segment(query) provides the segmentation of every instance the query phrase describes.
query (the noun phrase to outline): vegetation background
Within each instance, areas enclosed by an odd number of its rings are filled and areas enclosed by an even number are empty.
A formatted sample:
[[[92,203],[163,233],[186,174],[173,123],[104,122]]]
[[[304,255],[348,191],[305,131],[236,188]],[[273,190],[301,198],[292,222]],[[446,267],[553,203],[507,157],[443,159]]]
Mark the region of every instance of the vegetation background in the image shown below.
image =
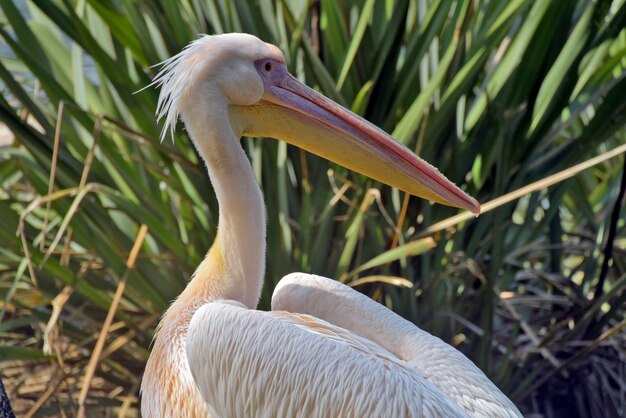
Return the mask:
[[[626,416],[626,226],[624,213],[626,120],[626,5],[624,0],[378,0],[237,0],[125,1],[103,0],[1,0],[0,33],[6,48],[0,60],[0,117],[11,139],[0,150],[0,371],[17,413],[22,416],[75,416],[81,403],[89,416],[138,416],[138,388],[158,317],[183,287],[210,244],[216,230],[217,206],[204,169],[183,129],[161,145],[154,113],[158,90],[145,89],[158,68],[150,67],[177,52],[200,33],[249,32],[283,49],[291,72],[321,92],[387,130],[484,203],[539,182],[486,213],[439,225],[458,211],[408,196],[275,140],[243,139],[264,194],[268,213],[267,277],[260,309],[268,309],[272,289],[283,275],[292,271],[314,272],[346,282],[467,354],[530,416],[605,417]],[[142,224],[149,228],[134,264],[126,261]],[[583,171],[571,168],[597,155],[607,159]]]

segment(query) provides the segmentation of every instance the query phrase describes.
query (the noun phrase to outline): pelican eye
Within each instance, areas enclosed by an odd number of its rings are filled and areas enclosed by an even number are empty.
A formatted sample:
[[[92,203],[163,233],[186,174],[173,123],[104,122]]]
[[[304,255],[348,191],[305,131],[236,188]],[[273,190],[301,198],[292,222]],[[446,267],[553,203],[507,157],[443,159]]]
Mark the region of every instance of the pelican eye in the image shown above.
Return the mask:
[[[272,68],[272,63],[270,61],[266,61],[264,65],[264,69],[266,72],[270,72],[271,71],[273,67]]]

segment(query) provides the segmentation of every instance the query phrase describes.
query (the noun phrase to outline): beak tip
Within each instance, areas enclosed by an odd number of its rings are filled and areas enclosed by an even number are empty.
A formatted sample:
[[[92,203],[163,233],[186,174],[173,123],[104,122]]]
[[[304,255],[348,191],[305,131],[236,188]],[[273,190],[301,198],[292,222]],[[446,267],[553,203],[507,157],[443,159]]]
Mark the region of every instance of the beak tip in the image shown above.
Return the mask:
[[[481,207],[479,202],[475,199],[471,197],[469,197],[468,205],[466,207],[469,211],[473,213],[477,216],[480,215],[481,211]]]
[[[476,216],[480,215],[480,204],[476,199],[472,199],[474,205],[472,209],[470,209],[472,213],[476,215]]]

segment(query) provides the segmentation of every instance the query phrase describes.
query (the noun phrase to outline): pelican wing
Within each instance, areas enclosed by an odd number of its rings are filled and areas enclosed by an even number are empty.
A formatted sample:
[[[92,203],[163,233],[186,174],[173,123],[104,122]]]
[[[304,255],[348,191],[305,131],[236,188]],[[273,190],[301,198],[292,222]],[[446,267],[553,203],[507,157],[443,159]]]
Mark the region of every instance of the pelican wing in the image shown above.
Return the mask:
[[[205,305],[196,312],[189,326],[187,352],[191,373],[203,397],[216,416],[231,417],[449,417],[467,416],[433,385],[423,378],[411,367],[398,359],[379,345],[351,332],[309,315],[285,312],[264,312],[249,310],[228,302],[214,302]]]
[[[393,357],[410,365],[417,374],[431,383],[449,399],[472,417],[522,417],[521,413],[509,399],[486,377],[484,373],[460,352],[449,345],[405,320],[390,310],[343,284],[323,277],[300,273],[294,273],[282,279],[276,288],[272,300],[272,309],[311,315],[357,335],[361,338],[378,346]]]

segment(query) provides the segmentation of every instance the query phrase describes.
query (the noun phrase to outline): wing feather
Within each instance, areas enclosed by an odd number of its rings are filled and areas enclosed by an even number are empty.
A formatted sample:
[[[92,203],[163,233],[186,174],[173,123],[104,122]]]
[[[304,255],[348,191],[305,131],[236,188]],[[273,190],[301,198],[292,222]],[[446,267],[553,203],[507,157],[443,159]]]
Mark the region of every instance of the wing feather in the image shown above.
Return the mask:
[[[213,302],[205,305],[196,312],[190,324],[187,345],[188,358],[193,377],[204,399],[220,417],[327,417],[331,416],[354,417],[461,417],[467,415],[451,402],[433,385],[382,347],[350,332],[308,315],[285,312],[263,312],[245,309],[230,303]]]
[[[436,337],[420,329],[383,306],[337,281],[318,276],[301,273],[294,273],[282,279],[275,289],[272,299],[272,309],[311,315],[329,322],[378,345],[395,357],[410,365],[417,374],[430,382],[456,404],[466,411],[471,417],[491,417],[510,418],[523,416],[515,406],[485,375],[482,371],[460,352]]]

